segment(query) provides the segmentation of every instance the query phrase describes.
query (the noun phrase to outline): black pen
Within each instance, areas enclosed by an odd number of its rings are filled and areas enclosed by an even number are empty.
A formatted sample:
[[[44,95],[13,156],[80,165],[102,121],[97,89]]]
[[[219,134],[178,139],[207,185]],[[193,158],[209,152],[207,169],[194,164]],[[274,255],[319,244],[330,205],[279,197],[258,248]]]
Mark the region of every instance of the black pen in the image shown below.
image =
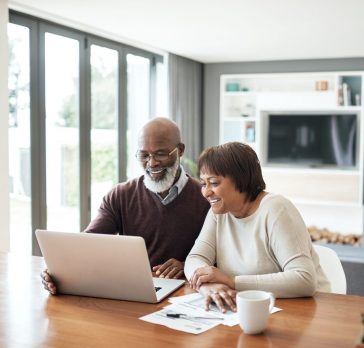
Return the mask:
[[[205,316],[207,317],[201,316],[192,316],[181,313],[167,313],[166,316],[170,318],[177,318],[194,319],[209,319],[220,320],[224,320],[224,318],[219,317]]]

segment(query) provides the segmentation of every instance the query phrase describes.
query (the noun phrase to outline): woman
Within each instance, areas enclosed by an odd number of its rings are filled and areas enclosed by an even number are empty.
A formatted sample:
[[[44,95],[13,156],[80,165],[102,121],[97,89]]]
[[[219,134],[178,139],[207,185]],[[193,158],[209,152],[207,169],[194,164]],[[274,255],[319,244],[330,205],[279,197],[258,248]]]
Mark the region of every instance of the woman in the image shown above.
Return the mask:
[[[247,145],[236,142],[207,148],[201,155],[198,164],[203,196],[208,200],[211,206],[200,234],[186,260],[185,273],[190,282],[191,287],[199,291],[205,298],[206,310],[213,301],[223,313],[227,308],[236,311],[235,299],[236,291],[254,289],[272,292],[277,297],[292,297],[311,296],[317,291],[330,291],[330,285],[321,268],[318,257],[314,250],[304,222],[298,211],[290,201],[280,195],[266,192],[259,161],[255,152]]]

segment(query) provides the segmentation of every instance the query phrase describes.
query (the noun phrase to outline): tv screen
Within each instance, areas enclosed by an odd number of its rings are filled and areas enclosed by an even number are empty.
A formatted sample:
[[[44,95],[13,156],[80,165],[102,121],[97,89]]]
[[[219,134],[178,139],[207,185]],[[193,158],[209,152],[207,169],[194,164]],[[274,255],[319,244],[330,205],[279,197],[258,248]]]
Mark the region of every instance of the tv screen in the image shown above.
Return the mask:
[[[320,166],[333,166],[342,168],[355,167],[356,163],[357,143],[356,139],[357,135],[357,114],[268,114],[268,151],[267,162],[273,164],[302,165],[311,167]]]

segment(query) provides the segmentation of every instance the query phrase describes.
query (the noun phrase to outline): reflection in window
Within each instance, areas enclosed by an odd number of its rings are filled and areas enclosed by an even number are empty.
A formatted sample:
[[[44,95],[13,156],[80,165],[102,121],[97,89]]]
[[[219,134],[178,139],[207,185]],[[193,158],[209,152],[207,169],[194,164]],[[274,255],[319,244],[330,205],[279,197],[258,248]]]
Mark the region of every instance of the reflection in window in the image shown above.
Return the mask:
[[[117,183],[118,175],[118,142],[117,129],[118,101],[117,97],[118,93],[118,55],[117,51],[92,44],[91,49],[91,218],[95,217],[103,196]]]
[[[127,121],[128,126],[127,135],[127,142],[128,146],[127,151],[127,178],[132,178],[141,174],[141,167],[134,157],[138,147],[138,133],[142,125],[147,122],[150,118],[150,60],[146,58],[127,53],[127,96],[128,100]]]
[[[79,44],[76,40],[53,34],[45,33],[45,74],[46,108],[46,170],[47,184],[46,188],[47,210],[47,228],[59,231],[80,231],[79,214],[79,101],[78,93],[79,79]]]
[[[31,193],[30,160],[30,118],[29,85],[30,78],[29,67],[29,29],[26,27],[9,23],[8,28],[9,50],[9,71],[8,80],[9,102],[9,164],[10,186],[10,248],[11,252],[26,255],[31,253]]]

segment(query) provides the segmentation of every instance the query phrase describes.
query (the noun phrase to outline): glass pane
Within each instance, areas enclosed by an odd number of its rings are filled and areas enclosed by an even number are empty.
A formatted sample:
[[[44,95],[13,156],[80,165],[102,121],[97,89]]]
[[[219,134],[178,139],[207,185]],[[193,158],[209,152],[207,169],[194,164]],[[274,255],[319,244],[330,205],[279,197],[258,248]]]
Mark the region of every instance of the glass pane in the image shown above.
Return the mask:
[[[150,60],[146,58],[130,54],[127,54],[127,96],[128,100],[127,121],[128,128],[127,131],[127,177],[130,178],[136,177],[142,173],[141,168],[135,159],[135,155],[137,148],[138,133],[142,125],[150,119]]]
[[[8,79],[9,101],[9,148],[10,202],[10,248],[13,253],[31,254],[31,193],[30,160],[30,108],[29,81],[30,77],[29,68],[29,29],[26,27],[9,23],[8,28],[9,50],[9,75]]]
[[[47,228],[58,231],[80,231],[79,214],[79,97],[78,93],[79,79],[79,44],[76,40],[57,35],[45,33],[45,85],[46,97],[46,148],[47,206]]]
[[[95,217],[103,196],[117,183],[118,177],[118,150],[117,121],[118,100],[117,96],[118,92],[118,55],[117,51],[95,45],[91,45],[91,98],[92,102],[91,111],[91,218]]]
[[[166,66],[161,62],[157,62],[156,67],[156,115],[159,116],[163,116],[170,117],[168,114],[167,90],[167,79]]]

